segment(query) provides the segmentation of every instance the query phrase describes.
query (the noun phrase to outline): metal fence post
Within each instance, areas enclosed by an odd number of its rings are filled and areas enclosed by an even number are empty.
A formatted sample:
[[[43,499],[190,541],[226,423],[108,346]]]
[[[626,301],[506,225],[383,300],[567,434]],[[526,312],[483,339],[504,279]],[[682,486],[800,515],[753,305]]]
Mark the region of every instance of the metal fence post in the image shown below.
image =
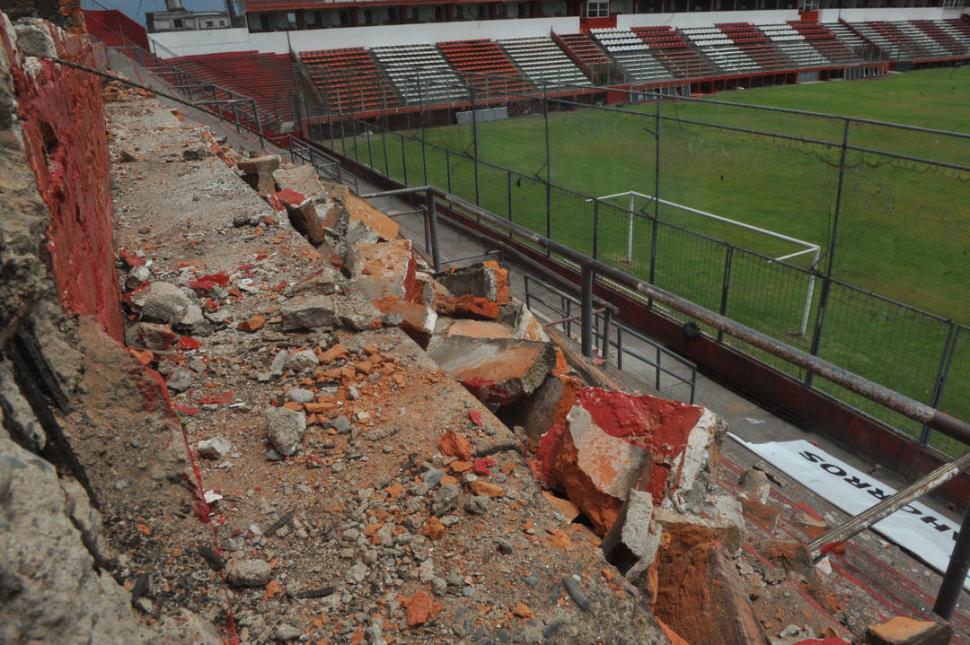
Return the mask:
[[[581,306],[581,351],[584,356],[591,359],[593,355],[592,347],[593,343],[593,285],[595,274],[593,270],[588,266],[583,266],[581,276],[582,283]]]
[[[601,357],[603,361],[608,362],[609,357],[610,341],[609,337],[612,317],[612,313],[610,309],[606,307],[603,317],[603,322],[601,346]]]
[[[479,147],[477,123],[477,114],[475,101],[476,95],[474,88],[469,88],[470,92],[471,111],[472,121],[473,147],[473,152],[474,156],[473,163],[474,184],[475,194],[475,204],[480,205],[479,163]]]
[[[451,165],[450,158],[451,154],[449,150],[445,148],[446,164],[446,168],[447,188],[449,193],[453,193],[452,186],[452,178]]]
[[[950,619],[962,592],[963,585],[970,568],[970,507],[965,512],[964,518],[934,605],[933,612],[946,620]]]
[[[389,130],[387,112],[386,95],[382,93],[382,114],[383,120],[382,131],[382,145],[385,170],[385,176],[391,179],[391,174],[389,164],[389,160],[387,144],[387,138]]]
[[[507,169],[507,179],[506,183],[507,193],[507,204],[508,218],[510,222],[513,221],[513,202],[512,179],[512,173],[510,169]],[[511,238],[512,235],[510,230],[509,237]]]
[[[656,277],[659,219],[661,168],[661,95],[657,92],[655,102],[655,122],[654,126],[655,146],[655,178],[654,201],[654,215],[651,230],[651,239],[650,262],[648,276],[648,282],[656,285]],[[652,299],[648,299],[648,307],[652,308],[653,304]]]
[[[432,247],[432,257],[433,267],[436,272],[441,271],[441,266],[437,219],[437,214],[435,196],[433,190],[429,189],[427,193],[427,199],[428,215],[430,223]]]
[[[542,101],[545,133],[545,147],[546,157],[545,161],[546,171],[546,226],[545,235],[548,239],[552,239],[551,222],[551,205],[552,197],[551,174],[551,153],[549,123],[547,91],[547,83],[543,80],[543,97]],[[551,254],[550,250],[547,246],[546,251],[547,257]]]
[[[951,320],[949,326],[937,374],[929,403],[934,408],[938,408],[954,356],[960,332],[960,328]],[[920,438],[920,445],[925,446],[929,443],[930,432],[929,426],[924,422]]]
[[[424,185],[428,185],[428,175],[427,152],[424,105],[423,96],[423,91],[420,74],[416,72],[419,106],[419,121],[421,137],[421,149],[423,173],[423,181]]]
[[[810,348],[811,355],[818,356],[825,318],[831,287],[831,277],[826,275],[823,279],[822,289],[819,301],[819,306],[814,330]],[[807,371],[804,383],[808,388],[812,386],[814,373],[811,371]]]
[[[592,257],[598,260],[599,233],[600,213],[600,202],[599,198],[593,198],[593,220],[592,243]]]
[[[730,244],[726,246],[725,261],[722,283],[722,288],[719,312],[722,315],[726,315],[727,311],[730,286],[730,278],[732,269],[734,250],[734,246]],[[718,329],[717,340],[720,344],[723,340],[723,331]]]
[[[832,221],[828,253],[826,276],[831,277],[834,266],[834,261],[838,230],[839,221],[841,213],[842,200],[847,153],[847,146],[849,133],[850,119],[844,119],[843,134],[840,149],[840,159],[836,190],[836,199]]]
[[[403,173],[403,181],[405,185],[408,185],[408,171],[407,156],[405,138],[403,135],[399,135],[400,137],[401,150]]]
[[[351,118],[352,134],[355,159],[358,163],[360,160],[359,147],[357,131],[357,122],[355,117],[353,111],[351,111]]]

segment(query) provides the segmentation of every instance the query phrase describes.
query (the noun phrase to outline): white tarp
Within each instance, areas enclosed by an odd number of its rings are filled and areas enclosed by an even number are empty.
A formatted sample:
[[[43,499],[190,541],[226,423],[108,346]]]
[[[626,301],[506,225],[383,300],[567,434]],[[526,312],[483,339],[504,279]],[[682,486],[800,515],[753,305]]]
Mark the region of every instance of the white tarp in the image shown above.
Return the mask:
[[[783,442],[747,443],[732,433],[731,437],[815,493],[849,514],[856,515],[896,492],[893,488],[839,460],[805,440]],[[913,502],[874,525],[873,529],[891,541],[910,552],[941,573],[945,572],[960,526],[920,502]],[[963,585],[970,591],[970,575]]]

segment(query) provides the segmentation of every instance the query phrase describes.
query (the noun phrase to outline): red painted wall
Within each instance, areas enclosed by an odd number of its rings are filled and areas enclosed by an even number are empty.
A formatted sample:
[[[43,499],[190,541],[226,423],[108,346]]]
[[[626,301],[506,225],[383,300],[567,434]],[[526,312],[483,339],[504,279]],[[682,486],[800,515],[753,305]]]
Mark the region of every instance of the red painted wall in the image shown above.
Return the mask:
[[[123,337],[123,324],[119,305],[120,291],[114,265],[112,201],[109,186],[109,162],[100,79],[93,75],[45,60],[39,61],[39,68],[28,73],[22,65],[22,55],[16,51],[12,34],[0,27],[1,43],[12,65],[27,160],[35,174],[39,193],[49,209],[50,223],[44,239],[49,268],[66,312],[96,317],[108,334],[120,341]],[[66,34],[54,28],[54,42],[58,57],[91,66],[94,58],[85,38]]]

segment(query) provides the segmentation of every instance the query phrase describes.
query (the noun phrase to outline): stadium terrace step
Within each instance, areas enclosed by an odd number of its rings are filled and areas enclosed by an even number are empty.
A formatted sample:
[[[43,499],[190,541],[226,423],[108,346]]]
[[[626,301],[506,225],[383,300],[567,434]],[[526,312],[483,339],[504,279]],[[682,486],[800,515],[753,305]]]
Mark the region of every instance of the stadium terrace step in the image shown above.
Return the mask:
[[[276,130],[283,122],[294,122],[291,95],[295,89],[296,77],[289,54],[262,53],[253,51],[205,54],[163,59],[162,65],[180,69],[197,83],[211,83],[253,98],[256,103],[263,127]]]
[[[628,30],[608,29],[592,30],[592,35],[609,54],[617,61],[624,71],[627,82],[639,82],[672,79],[673,75],[660,60],[651,53],[645,43],[633,32]]]
[[[955,35],[949,32],[946,28],[948,25],[942,21],[922,20],[915,20],[910,23],[915,27],[934,40],[950,52],[957,55],[968,52],[967,44],[962,43],[958,38],[959,34]]]
[[[743,51],[727,36],[719,29],[713,26],[681,29],[681,33],[709,59],[715,63],[722,71],[728,74],[735,74],[762,70],[761,66]]]
[[[614,60],[607,55],[587,33],[555,35],[560,45],[567,54],[598,84],[608,84],[623,81],[622,71]]]
[[[325,103],[326,109],[331,112],[354,112],[400,106],[400,99],[369,53],[364,48],[348,48],[322,51],[307,51],[300,54],[301,61],[314,85],[320,93]]]
[[[675,28],[667,26],[652,26],[650,27],[635,27],[631,29],[648,47],[653,55],[663,62],[676,78],[699,78],[717,75],[719,71],[715,65],[692,47]]]
[[[523,76],[502,50],[494,41],[484,39],[480,40],[456,41],[438,43],[438,47],[452,67],[470,85],[476,90],[478,97],[503,96],[535,91],[533,87]]]
[[[848,46],[837,38],[831,29],[822,23],[811,21],[790,21],[788,24],[823,55],[835,64],[857,64],[862,62],[861,58]],[[770,37],[769,28],[776,25],[764,25],[760,28]]]
[[[556,44],[550,37],[532,37],[501,40],[497,42],[513,62],[521,69],[523,73],[536,87],[563,88],[573,86],[590,86],[591,82],[582,71]]]
[[[749,23],[722,23],[714,25],[728,37],[749,57],[761,67],[767,70],[789,68],[795,63],[802,67],[786,50],[780,49],[779,44],[788,42],[770,40],[766,35]],[[801,38],[796,33],[792,37]],[[814,53],[814,49],[809,46],[810,51]]]
[[[405,103],[412,104],[444,103],[467,100],[469,95],[462,81],[442,54],[432,45],[426,44],[406,45],[372,48],[372,53],[400,94]]]
[[[800,68],[830,66],[833,61],[819,51],[817,47],[789,24],[783,23],[779,24],[761,25],[760,29],[766,36],[787,58],[793,66]],[[854,58],[849,51],[849,59]]]

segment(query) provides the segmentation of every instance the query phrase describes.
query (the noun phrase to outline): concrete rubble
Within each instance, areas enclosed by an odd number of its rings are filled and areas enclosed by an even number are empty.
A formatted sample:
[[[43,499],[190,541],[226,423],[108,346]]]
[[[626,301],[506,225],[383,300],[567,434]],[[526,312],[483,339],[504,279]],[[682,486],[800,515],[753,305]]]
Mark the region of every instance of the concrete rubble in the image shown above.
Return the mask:
[[[718,484],[719,449],[727,427],[711,409],[588,384],[528,308],[511,294],[508,266],[492,260],[437,273],[391,218],[342,187],[271,154],[244,155],[218,143],[214,134],[148,98],[111,87],[108,120],[112,158],[122,160],[111,167],[116,215],[117,273],[124,348],[84,316],[70,332],[80,350],[74,367],[51,369],[75,383],[55,437],[77,463],[58,466],[82,477],[62,477],[40,455],[47,438],[10,389],[6,363],[0,363],[0,399],[20,404],[0,407],[38,455],[0,435],[0,486],[8,525],[27,532],[35,510],[44,538],[28,543],[0,531],[0,619],[0,640],[17,641],[30,635],[18,625],[55,621],[48,634],[55,641],[410,643],[567,643],[766,642],[765,613],[754,615],[757,598],[796,575],[816,585],[817,569],[772,540],[763,564],[750,559],[749,502],[770,507],[764,483],[751,473],[742,502]],[[28,575],[5,564],[29,559],[40,564]],[[103,599],[96,608],[71,598],[87,594]],[[191,222],[157,213],[194,213]]]

